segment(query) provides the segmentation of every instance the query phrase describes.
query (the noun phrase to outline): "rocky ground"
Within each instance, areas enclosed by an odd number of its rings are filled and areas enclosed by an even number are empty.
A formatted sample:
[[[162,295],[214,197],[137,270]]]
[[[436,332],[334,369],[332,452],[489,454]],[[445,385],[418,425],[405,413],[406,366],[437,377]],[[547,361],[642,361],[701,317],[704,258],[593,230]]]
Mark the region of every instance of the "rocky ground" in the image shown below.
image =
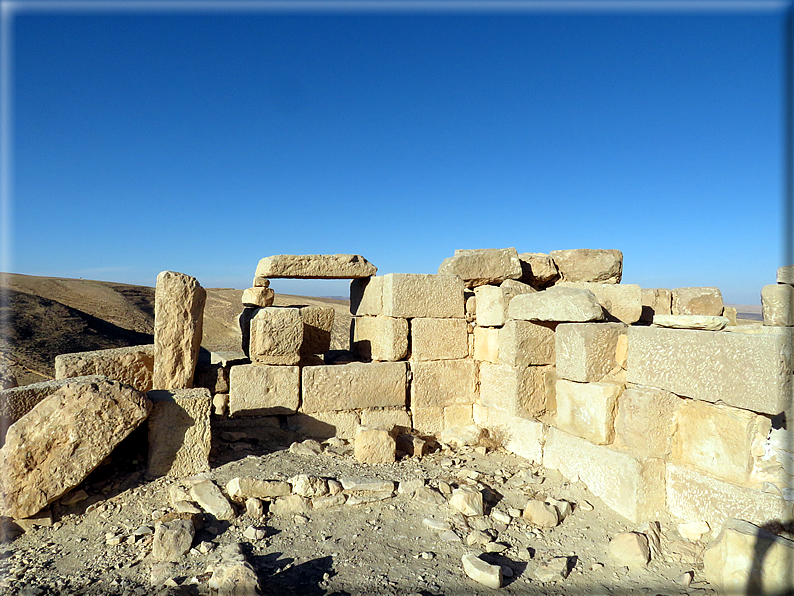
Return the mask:
[[[356,462],[350,445],[337,439],[273,450],[247,441],[217,445],[213,470],[196,478],[146,480],[140,438],[133,435],[103,467],[51,508],[52,521],[48,518],[0,548],[0,593],[14,595],[87,594],[214,594],[209,583],[231,545],[239,544],[265,595],[417,594],[428,595],[487,594],[496,591],[468,577],[461,560],[469,552],[502,568],[504,594],[712,594],[701,573],[702,544],[681,539],[674,524],[661,520],[660,545],[648,565],[630,566],[627,554],[613,555],[609,541],[624,531],[653,531],[633,525],[610,511],[580,483],[571,483],[494,445],[453,448],[440,446],[424,457],[404,457],[394,464],[367,465]],[[235,517],[225,522],[204,511],[190,550],[171,563],[156,560],[152,552],[156,525],[175,511],[187,511],[191,485],[206,478],[222,489],[236,476],[287,481],[300,474],[325,479],[324,489],[350,487],[338,496],[315,499],[316,508],[306,509],[302,498],[285,507],[264,500],[261,517],[256,503],[234,502]],[[562,513],[569,502],[572,510],[557,527],[543,529],[520,515],[530,499],[554,502]],[[450,493],[468,485],[485,496],[485,515],[467,517],[450,504]],[[386,488],[366,483],[361,479],[390,481]],[[236,594],[254,593],[244,586]],[[286,433],[273,433],[283,441]]]

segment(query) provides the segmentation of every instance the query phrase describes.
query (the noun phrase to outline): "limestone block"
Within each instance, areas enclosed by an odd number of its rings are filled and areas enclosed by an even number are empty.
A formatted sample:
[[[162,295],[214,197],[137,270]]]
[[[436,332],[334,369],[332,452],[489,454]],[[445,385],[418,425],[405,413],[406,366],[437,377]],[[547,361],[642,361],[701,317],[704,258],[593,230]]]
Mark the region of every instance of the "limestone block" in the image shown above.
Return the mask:
[[[413,426],[418,432],[429,435],[436,435],[445,429],[444,413],[445,408],[442,406],[437,406],[423,407],[412,404],[411,410]]]
[[[725,306],[723,309],[723,317],[727,318],[730,321],[726,324],[729,326],[734,326],[738,325],[737,317],[738,313],[736,307],[731,307]]]
[[[247,476],[243,477],[236,477],[230,480],[226,485],[226,493],[232,498],[242,502],[249,498],[265,499],[283,496],[291,495],[291,488],[289,483],[283,481],[269,480],[262,480],[254,477]]]
[[[555,264],[550,255],[543,253],[520,253],[519,258],[522,269],[522,275],[520,280],[531,285],[537,289],[542,289],[554,283],[559,277],[559,273]]]
[[[684,401],[672,393],[663,390],[640,386],[634,386],[626,389],[619,398],[617,416],[615,421],[616,443],[639,457],[651,457],[664,458],[672,453],[672,438],[675,426],[675,414]]]
[[[500,286],[486,285],[475,288],[474,292],[478,306],[476,317],[477,325],[483,327],[499,327],[505,324],[508,317],[508,308],[510,300],[517,295],[537,292],[532,286],[515,280],[505,280]]]
[[[468,328],[465,319],[413,318],[410,324],[411,350],[411,361],[419,361],[462,359],[468,357]]]
[[[730,518],[726,523],[718,537],[703,553],[704,576],[711,585],[723,594],[784,595],[794,593],[794,575],[792,571],[792,561],[794,561],[794,541],[773,534],[749,522]]]
[[[523,320],[569,322],[579,322],[598,321],[604,318],[603,309],[593,293],[588,290],[575,288],[555,286],[540,292],[515,296],[510,302],[508,309],[508,314],[511,318]]]
[[[513,366],[521,366],[551,364],[555,364],[555,330],[558,326],[554,323],[517,320],[513,319],[506,322],[498,335],[498,363]]]
[[[407,355],[409,327],[407,319],[382,316],[363,316],[354,318],[352,323],[353,329],[353,336],[352,349],[363,358],[379,361],[396,361],[404,359]]]
[[[718,528],[729,518],[743,519],[758,525],[762,525],[775,520],[785,521],[791,519],[792,513],[791,503],[784,500],[780,495],[740,486],[714,478],[693,467],[667,462],[666,475],[667,508],[671,515],[684,522],[695,521],[706,521],[711,528]]]
[[[559,428],[569,433],[599,445],[611,444],[614,439],[614,424],[618,399],[623,390],[623,386],[615,383],[580,383],[559,379],[556,383],[556,402],[557,406],[556,423]]]
[[[616,536],[610,541],[609,550],[612,557],[620,564],[632,568],[644,567],[651,561],[651,551],[648,539],[645,535],[637,532],[622,532]]]
[[[781,428],[775,428],[770,431],[768,436],[758,444],[753,445],[753,468],[749,481],[750,486],[765,488],[776,487],[787,500],[794,501],[794,436],[791,429]]]
[[[211,445],[210,415],[212,398],[209,391],[204,388],[166,391],[149,391],[148,396],[153,403],[153,408],[148,420],[149,444],[147,476],[152,477],[167,476],[178,477],[187,477],[209,470],[209,456]]]
[[[479,426],[487,430],[489,437],[494,443],[502,445],[505,449],[534,463],[541,463],[543,444],[545,443],[547,428],[544,424],[535,420],[529,420],[513,416],[499,409],[485,407],[480,404],[474,404],[472,408],[473,420]]]
[[[752,411],[774,415],[783,411],[790,402],[792,365],[791,361],[792,331],[748,333],[735,333],[649,327],[630,327],[628,331],[629,343],[627,374],[627,381],[670,391],[678,395],[710,402],[720,402]]]
[[[652,289],[642,288],[641,293],[642,313],[639,321],[651,323],[654,315],[667,315],[671,314],[672,300],[672,292],[668,289],[656,288]]]
[[[105,377],[90,376],[70,379],[56,391],[38,403],[8,429],[5,445],[0,450],[0,514],[15,518],[24,518],[32,516],[82,482],[120,442],[145,420],[153,406],[143,393],[131,387]]]
[[[506,248],[504,249],[489,249],[455,250],[455,255],[444,260],[438,270],[438,274],[449,275],[458,275],[468,288],[490,284],[498,284],[507,279],[518,279],[522,274],[521,265],[516,248]]]
[[[357,461],[368,464],[387,463],[394,463],[396,460],[396,440],[388,430],[372,427],[360,426],[357,431],[354,442],[354,455]]]
[[[655,519],[656,515],[665,509],[664,461],[660,459],[652,458],[641,459],[607,446],[599,446],[555,428],[550,427],[543,454],[543,466],[559,470],[563,476],[572,481],[582,481],[592,493],[601,498],[608,507],[629,520],[636,523]]]
[[[331,336],[335,315],[333,307],[328,307],[313,305],[299,307],[299,313],[303,323],[303,341],[300,350],[301,355],[318,354],[323,354],[330,350]]]
[[[210,479],[204,479],[195,484],[191,487],[189,492],[191,499],[195,501],[203,510],[212,515],[219,520],[231,520],[235,516],[234,511],[230,503],[218,487]]]
[[[251,364],[232,366],[230,373],[229,416],[293,415],[298,409],[300,397],[300,370],[298,366],[279,366]]]
[[[152,389],[171,389],[192,388],[194,375],[202,336],[204,306],[206,299],[206,292],[195,278],[178,272],[164,271],[158,275],[155,293],[154,352]]]
[[[152,380],[154,357],[154,344],[66,354],[55,356],[55,380],[83,376],[102,375],[132,386],[140,391],[149,391],[152,387]]]
[[[270,280],[264,277],[253,277],[252,287],[263,288],[270,288]]]
[[[784,266],[777,269],[777,274],[776,279],[777,283],[781,284],[785,284],[794,285],[794,265],[787,265],[789,266]]]
[[[723,311],[723,302],[721,293],[719,289],[715,287],[682,287],[673,290],[671,314],[676,315],[680,314],[716,316],[721,316]]]
[[[373,276],[352,280],[350,290],[350,311],[353,316],[377,316],[383,314],[382,286],[383,276],[377,277]]]
[[[642,291],[639,285],[633,284],[587,283],[560,282],[554,287],[567,287],[588,290],[592,292],[606,313],[608,320],[619,321],[630,325],[640,320],[642,313]]]
[[[308,366],[302,369],[302,383],[303,401],[301,410],[306,413],[381,407],[404,407],[406,403],[407,362],[374,362],[372,363],[353,363],[342,365]]]
[[[342,410],[340,411],[314,412],[310,414],[300,413],[287,419],[288,428],[304,436],[319,439],[324,439],[335,437],[342,439],[351,439],[355,437],[355,433],[360,423],[359,413],[352,410]]]
[[[257,309],[250,321],[250,357],[253,361],[261,364],[280,365],[297,365],[300,360],[300,352],[303,341],[303,333],[304,323],[298,308],[269,307]]]
[[[464,486],[453,490],[448,504],[467,517],[478,516],[482,516],[484,512],[484,505],[482,493],[474,487]]]
[[[275,291],[268,287],[255,286],[244,290],[242,297],[242,303],[244,307],[252,307],[261,308],[273,306],[275,295]]]
[[[470,553],[462,556],[462,562],[464,570],[467,576],[473,580],[487,587],[497,589],[502,587],[503,583],[503,568],[499,565],[491,564],[481,559],[474,553]]]
[[[549,399],[554,393],[553,385],[556,379],[552,366],[524,366],[496,365],[483,362],[480,366],[480,388],[479,403],[485,407],[499,409],[512,415],[524,418],[534,418],[547,411]]]
[[[763,286],[761,293],[761,297],[764,325],[773,326],[794,326],[794,286],[787,284],[775,284]]]
[[[381,408],[377,409],[365,409],[361,411],[361,425],[364,426],[388,429],[397,428],[408,430],[412,429],[412,423],[410,415],[404,408]]]
[[[376,274],[377,268],[360,255],[344,254],[331,254],[327,255],[276,255],[264,258],[259,261],[255,274],[256,277],[279,278],[319,279],[349,279],[370,277]]]
[[[689,315],[654,315],[653,320],[653,325],[670,328],[707,330],[714,331],[721,330],[728,325],[730,321],[727,317],[721,316]]]
[[[63,378],[10,388],[0,391],[0,444],[2,444],[8,427],[30,411],[40,402],[70,383],[73,378]]]
[[[443,407],[443,419],[445,428],[460,427],[466,427],[473,424],[472,405],[451,405]]]
[[[623,255],[621,251],[612,249],[572,249],[551,251],[550,255],[558,270],[562,281],[581,282],[589,282],[619,284],[622,276]]]
[[[477,393],[477,363],[467,358],[459,360],[421,361],[411,363],[412,378],[411,387],[411,407],[423,407],[468,404],[474,403]]]
[[[401,274],[394,273],[383,276],[382,287],[382,296],[383,314],[387,316],[407,318],[423,317],[436,318],[465,318],[464,289],[463,281],[457,275]]]
[[[474,332],[474,359],[478,361],[486,361],[495,364],[499,363],[499,336],[502,331],[501,329],[484,327],[475,327]]]
[[[687,400],[678,407],[676,416],[677,428],[673,442],[673,456],[678,462],[694,466],[717,478],[743,485],[748,481],[753,465],[752,448],[757,443],[762,443],[768,435],[772,425],[769,418],[744,410],[718,404],[712,404],[694,400]]]
[[[618,339],[627,332],[627,327],[621,323],[563,323],[558,325],[554,334],[557,369],[557,374],[561,378],[573,381],[584,382],[598,381],[619,364],[617,360]]]

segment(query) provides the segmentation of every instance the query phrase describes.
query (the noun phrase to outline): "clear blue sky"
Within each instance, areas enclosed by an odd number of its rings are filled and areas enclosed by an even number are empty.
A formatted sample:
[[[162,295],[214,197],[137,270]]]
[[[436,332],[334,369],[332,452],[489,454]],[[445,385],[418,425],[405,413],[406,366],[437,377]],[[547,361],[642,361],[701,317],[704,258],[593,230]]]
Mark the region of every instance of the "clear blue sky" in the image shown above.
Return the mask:
[[[432,273],[457,248],[516,247],[520,253],[573,248],[620,248],[624,253],[624,282],[648,287],[719,286],[727,303],[760,304],[759,292],[782,263],[783,4],[757,3],[763,10],[675,9],[642,10],[641,2],[592,10],[565,9],[451,10],[445,5],[410,12],[375,3],[373,10],[275,10],[272,4],[248,5],[248,10],[149,11],[140,2],[135,10],[30,10],[32,2],[18,2],[12,12],[12,184],[9,267],[13,272],[154,285],[158,271],[169,269],[195,275],[205,287],[249,287],[258,259],[274,254],[362,253],[380,272]],[[273,282],[277,292],[346,295],[347,282]]]

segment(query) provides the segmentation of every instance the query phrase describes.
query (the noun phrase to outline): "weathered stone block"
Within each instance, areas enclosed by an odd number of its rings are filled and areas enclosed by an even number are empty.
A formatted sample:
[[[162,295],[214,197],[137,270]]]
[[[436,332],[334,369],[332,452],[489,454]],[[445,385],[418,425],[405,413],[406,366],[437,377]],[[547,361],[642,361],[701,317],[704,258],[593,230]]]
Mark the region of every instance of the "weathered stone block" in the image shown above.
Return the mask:
[[[482,428],[487,429],[490,440],[496,444],[500,444],[513,453],[535,463],[541,463],[543,458],[543,448],[548,427],[537,421],[516,417],[500,409],[482,406],[481,404],[473,404],[473,418],[475,423]]]
[[[629,343],[627,381],[670,391],[678,395],[711,402],[720,402],[752,411],[774,415],[782,412],[791,401],[791,372],[792,332],[788,329],[767,327],[763,329],[782,329],[777,332],[740,333],[736,332],[718,332],[647,327],[630,327],[628,331]]]
[[[352,349],[363,358],[379,361],[396,361],[404,359],[407,355],[409,327],[407,319],[382,316],[354,317],[352,324],[353,328]]]
[[[299,307],[299,313],[303,323],[303,341],[300,350],[301,355],[322,354],[330,350],[331,336],[335,314],[333,307],[328,307],[312,305]]]
[[[477,393],[477,365],[473,360],[462,359],[460,360],[426,361],[412,362],[411,369],[413,377],[411,385],[411,407],[422,407],[470,404],[475,401]]]
[[[787,265],[789,266],[784,266],[777,269],[777,274],[776,279],[777,283],[781,284],[785,284],[794,285],[794,265]]]
[[[463,282],[457,275],[399,274],[383,275],[382,292],[383,314],[387,316],[406,318],[424,317],[435,318],[465,318]]]
[[[794,326],[794,286],[787,284],[775,284],[763,286],[761,293],[761,297],[764,325],[773,326]]]
[[[99,375],[106,376],[132,386],[141,391],[149,391],[152,387],[152,380],[154,357],[154,344],[144,345],[102,350],[63,354],[55,356],[55,379],[62,379],[83,376]]]
[[[791,502],[787,502],[780,495],[740,486],[714,478],[693,467],[668,462],[666,476],[667,507],[670,514],[684,522],[697,521],[705,521],[713,528],[718,528],[729,518],[742,519],[760,525],[773,521],[784,521],[792,519]]]
[[[447,360],[467,358],[468,354],[468,327],[465,319],[413,318],[410,324],[411,348],[411,361]]]
[[[298,308],[269,307],[256,310],[250,321],[250,357],[253,361],[261,364],[282,365],[295,365],[299,363],[301,347],[303,343],[303,336],[304,323]]]
[[[626,324],[631,324],[640,320],[642,313],[642,291],[639,285],[633,284],[587,283],[559,282],[556,287],[568,287],[588,290],[592,292],[606,313],[608,320],[619,321]]]
[[[474,287],[489,284],[498,284],[507,279],[518,279],[522,274],[521,265],[516,248],[506,248],[504,249],[490,249],[456,250],[454,256],[444,260],[438,270],[438,274],[451,275],[457,275],[462,279],[467,287]]]
[[[476,317],[477,325],[483,327],[501,327],[508,318],[508,308],[510,300],[517,295],[537,292],[532,286],[513,280],[507,280],[499,286],[485,285],[475,288],[475,295],[478,307]]]
[[[396,427],[408,430],[412,429],[412,422],[409,413],[403,408],[381,408],[377,409],[365,409],[361,411],[361,426],[372,427],[387,429],[391,429]]]
[[[29,384],[0,391],[0,446],[3,441],[8,427],[30,411],[40,402],[70,383],[72,378],[60,379]]]
[[[164,271],[158,275],[155,294],[154,352],[152,387],[156,389],[179,389],[192,387],[202,336],[204,307],[206,299],[206,291],[200,285],[196,278],[180,273]]]
[[[383,314],[382,287],[383,277],[367,277],[351,281],[350,294],[350,311],[353,316],[377,316]]]
[[[303,402],[300,410],[306,413],[394,406],[404,407],[406,403],[407,362],[375,362],[371,363],[352,363],[344,365],[309,366],[302,369]]]
[[[726,522],[718,537],[705,551],[703,555],[704,575],[708,582],[722,594],[784,595],[794,593],[794,541],[778,536],[746,521],[731,519]]]
[[[298,409],[300,397],[300,371],[298,366],[280,366],[251,364],[231,367],[230,375],[229,412],[231,416],[293,415]]]
[[[58,390],[41,401],[8,429],[5,445],[0,450],[0,514],[15,518],[30,517],[83,481],[94,468],[131,432],[149,415],[152,405],[143,393],[131,387],[105,377],[90,376],[70,379]]]
[[[719,289],[715,287],[683,287],[673,289],[671,314],[676,315],[682,314],[716,316],[722,315],[723,309],[723,302],[721,293]]]
[[[581,382],[599,381],[617,365],[617,346],[620,336],[626,333],[627,327],[621,323],[564,323],[557,326],[554,337],[557,369],[557,373],[560,378]]]
[[[554,323],[538,322],[519,320],[508,320],[498,334],[498,353],[499,363],[514,366],[520,366],[550,364],[555,364],[555,330],[558,326]]]
[[[451,405],[443,407],[443,419],[445,428],[460,427],[465,427],[473,424],[472,405]]]
[[[641,292],[642,310],[640,321],[649,323],[652,322],[653,316],[657,314],[662,315],[667,315],[671,314],[672,300],[672,290],[659,288],[651,289],[642,288]]]
[[[665,458],[672,453],[672,438],[675,426],[675,413],[685,400],[667,391],[643,386],[635,386],[626,389],[619,399],[617,416],[615,421],[616,443],[640,457],[650,457]]]
[[[372,464],[385,463],[394,463],[396,460],[396,442],[389,430],[370,427],[362,426],[357,429],[354,444],[354,455],[357,460],[362,463]]]
[[[568,480],[582,481],[592,493],[599,497],[614,511],[635,523],[654,519],[665,507],[664,463],[662,459],[649,458],[641,459],[607,446],[599,446],[555,428],[550,427],[543,454],[543,466],[559,470]]]
[[[149,437],[149,447],[147,475],[151,477],[167,476],[184,477],[191,476],[209,470],[209,456],[211,445],[210,413],[211,407],[211,394],[206,388],[166,391],[152,391],[147,394],[154,404],[148,423]]]
[[[435,406],[423,407],[412,404],[411,409],[413,428],[419,432],[430,435],[435,435],[443,431],[446,426],[444,419],[444,406]]]
[[[510,301],[508,308],[508,314],[511,318],[523,320],[569,322],[585,322],[602,320],[604,316],[603,309],[593,293],[588,290],[575,288],[555,286],[545,290],[531,294],[524,294],[516,296]]]
[[[553,366],[525,366],[517,367],[506,365],[495,365],[483,362],[480,366],[480,388],[479,403],[485,407],[496,408],[521,418],[534,418],[548,410],[550,398],[553,401],[555,376]]]
[[[623,386],[615,383],[579,383],[561,379],[556,381],[556,403],[557,407],[556,422],[559,428],[569,433],[599,445],[611,444],[614,439],[614,424],[618,398],[623,390]]]
[[[622,276],[623,255],[621,251],[612,249],[572,249],[551,251],[550,255],[556,266],[563,281],[580,282],[590,282],[619,284]]]
[[[522,253],[518,255],[522,268],[522,275],[520,280],[531,285],[537,289],[542,289],[555,282],[559,277],[559,273],[555,264],[550,255],[543,253]]]
[[[691,315],[654,315],[653,320],[654,325],[668,328],[691,329],[718,331],[726,327],[730,322],[729,317],[719,316]]]
[[[484,327],[475,327],[474,332],[474,359],[478,361],[486,361],[495,364],[499,363],[499,335],[502,331],[501,329]]]
[[[256,286],[244,290],[241,301],[244,307],[251,307],[262,308],[272,306],[275,298],[275,291],[268,287]]]
[[[748,481],[753,465],[753,445],[764,442],[771,428],[770,419],[745,410],[717,404],[710,404],[695,400],[687,400],[679,407],[676,415],[677,428],[673,441],[673,457],[679,462],[692,465],[718,478],[742,485]]]
[[[342,410],[338,411],[314,412],[310,414],[301,413],[288,417],[287,422],[288,428],[304,436],[319,439],[327,439],[335,436],[341,439],[351,439],[355,437],[356,430],[360,424],[359,413],[353,410]]]
[[[264,258],[260,260],[255,273],[255,277],[278,278],[325,279],[348,279],[369,277],[376,274],[377,268],[360,255],[342,254],[331,254],[327,255],[276,255]]]

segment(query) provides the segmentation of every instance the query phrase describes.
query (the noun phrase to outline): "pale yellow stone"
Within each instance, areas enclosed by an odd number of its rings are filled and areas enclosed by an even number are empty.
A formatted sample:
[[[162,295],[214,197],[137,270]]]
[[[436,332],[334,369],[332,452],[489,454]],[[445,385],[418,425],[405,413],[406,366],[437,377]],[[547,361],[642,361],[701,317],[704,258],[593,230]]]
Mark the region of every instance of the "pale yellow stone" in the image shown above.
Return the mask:
[[[270,288],[270,280],[264,277],[254,277],[252,284],[253,288],[254,287]]]
[[[275,291],[268,287],[257,287],[256,286],[244,290],[242,297],[242,304],[247,307],[267,307],[272,306],[275,296]]]
[[[158,275],[155,293],[154,352],[152,387],[156,389],[171,389],[192,388],[202,336],[204,307],[206,299],[206,292],[195,278],[178,272],[164,271]]]
[[[520,253],[519,258],[521,262],[522,270],[522,276],[520,280],[530,284],[537,289],[541,289],[549,285],[559,278],[559,273],[555,264],[550,255],[543,253]]]
[[[353,316],[377,316],[383,314],[382,286],[383,276],[374,276],[351,280],[350,290],[350,311]]]
[[[331,334],[333,327],[335,313],[333,308],[316,305],[299,306],[299,313],[303,323],[303,338],[300,350],[301,355],[320,354],[326,353],[330,348],[331,338]]]
[[[394,438],[388,430],[378,428],[361,426],[357,431],[354,442],[354,455],[357,461],[361,463],[373,464],[382,463],[393,463],[396,459],[396,443]]]
[[[365,409],[361,411],[361,425],[365,426],[389,429],[397,427],[408,431],[412,428],[412,423],[410,415],[404,408],[380,408],[378,409]]]
[[[794,326],[794,286],[787,284],[772,284],[763,287],[761,293],[762,310],[764,325],[773,326]]]
[[[55,359],[55,380],[84,376],[101,375],[132,386],[141,391],[149,391],[152,387],[152,381],[154,358],[154,344],[144,345],[57,355]]]
[[[475,288],[474,292],[477,302],[477,312],[476,317],[477,325],[483,327],[498,327],[504,325],[508,317],[508,307],[511,299],[517,295],[537,292],[530,285],[514,280],[505,280],[500,286],[486,285]]]
[[[463,281],[456,275],[402,274],[392,273],[382,277],[382,315],[405,318],[425,317],[432,318],[465,318],[464,288]]]
[[[302,401],[301,411],[307,413],[379,407],[404,407],[406,403],[407,362],[374,362],[372,363],[353,363],[342,365],[308,366],[302,369]]]
[[[623,385],[612,383],[580,383],[559,379],[556,383],[556,423],[559,428],[569,433],[599,445],[610,444],[614,439],[614,424],[618,399],[623,390]]]
[[[407,355],[408,348],[409,325],[407,319],[382,316],[368,316],[353,318],[353,338],[352,349],[364,358],[379,361],[396,361],[404,359]]]
[[[521,265],[516,248],[506,248],[502,249],[491,249],[455,250],[455,255],[444,260],[438,270],[438,274],[458,275],[464,282],[467,287],[474,287],[489,284],[497,284],[507,279],[518,279],[522,274]]]
[[[230,497],[239,501],[243,501],[249,498],[263,499],[291,495],[291,489],[290,484],[284,481],[266,480],[245,476],[247,477],[236,477],[230,480],[226,486],[226,492]]]
[[[147,395],[154,405],[148,420],[149,449],[147,475],[152,478],[162,476],[185,477],[195,475],[209,470],[209,457],[211,446],[210,412],[212,399],[209,391],[204,388],[194,389],[163,391],[150,391]]]
[[[472,406],[473,421],[480,427],[487,430],[490,440],[494,443],[503,447],[509,451],[534,463],[542,463],[543,455],[543,448],[546,438],[547,427],[540,422],[517,417],[497,408],[486,407],[477,403]]]
[[[683,287],[673,289],[671,314],[676,315],[696,315],[721,316],[723,311],[723,301],[721,293],[719,289],[715,287]]]
[[[563,323],[558,325],[554,334],[557,371],[558,376],[568,380],[582,382],[598,381],[619,364],[617,360],[617,344],[620,337],[626,333],[626,326],[621,323]]]
[[[353,410],[314,412],[310,414],[301,413],[288,417],[287,427],[304,436],[319,439],[324,439],[335,437],[342,439],[351,439],[355,437],[356,430],[360,424],[359,414]]]
[[[653,325],[671,328],[708,330],[713,331],[722,330],[730,321],[727,317],[721,316],[689,315],[654,315],[653,320]]]
[[[472,405],[452,405],[443,407],[443,420],[445,428],[458,427],[465,427],[473,424]]]
[[[456,405],[474,403],[477,393],[477,363],[467,358],[457,360],[411,362],[412,375],[411,390],[411,407],[422,407]]]
[[[551,251],[550,255],[556,266],[563,281],[580,282],[595,282],[617,284],[621,282],[622,272],[623,256],[621,251],[612,249],[573,249]]]
[[[300,398],[300,370],[298,366],[279,366],[252,364],[232,366],[230,372],[229,416],[290,415],[297,411]]]
[[[555,364],[556,360],[555,349],[555,330],[557,326],[555,323],[518,320],[508,320],[498,334],[498,363],[515,366]]]
[[[628,348],[628,338],[627,334],[621,334],[617,339],[615,349],[615,361],[618,367],[625,369],[627,364]]]
[[[325,279],[348,279],[369,277],[376,274],[377,268],[360,255],[344,254],[329,254],[327,255],[275,255],[261,259],[256,269],[255,277],[280,278]]]
[[[483,362],[480,366],[480,389],[479,402],[483,407],[496,408],[513,415],[525,418],[535,418],[548,410],[549,394],[553,395],[553,382],[549,375],[553,374],[553,366],[525,366],[517,367],[506,365],[495,365]]]
[[[502,329],[483,327],[475,327],[473,335],[474,339],[474,351],[473,356],[476,361],[486,361],[495,364],[499,363],[499,335]]]
[[[673,456],[677,462],[692,465],[718,478],[741,485],[748,481],[753,464],[752,448],[756,442],[763,441],[769,433],[771,426],[769,418],[744,410],[723,405],[706,403],[696,400],[688,400],[681,404],[676,413],[677,427],[673,444]]]
[[[424,407],[412,405],[411,413],[412,415],[413,428],[422,433],[434,435],[444,430],[445,426],[444,412],[445,408],[442,406],[434,406]]]
[[[297,365],[300,360],[300,351],[303,340],[303,321],[298,308],[268,307],[256,310],[250,321],[250,341],[249,348],[251,360],[261,364],[282,365]]]
[[[633,284],[589,283],[581,282],[577,283],[564,281],[559,283],[554,287],[567,287],[588,290],[594,294],[599,303],[607,314],[607,319],[613,321],[619,321],[626,324],[631,324],[640,320],[642,313],[642,291],[639,285]]]
[[[639,321],[651,323],[654,315],[667,315],[671,314],[672,302],[672,290],[661,288],[654,288],[652,289],[644,288],[641,291],[642,313]]]
[[[468,333],[466,320],[460,319],[413,318],[410,323],[411,351],[411,359],[417,361],[462,359],[468,357]]]
[[[594,294],[588,290],[576,288],[555,286],[548,289],[534,293],[515,296],[510,302],[508,308],[508,316],[515,319],[537,321],[578,322],[598,321],[604,318],[603,309]]]
[[[634,386],[626,389],[620,397],[618,403],[618,412],[615,420],[616,442],[639,457],[652,457],[665,458],[672,453],[672,439],[675,427],[675,412],[686,401],[667,391],[641,386]]]
[[[736,307],[731,307],[725,306],[723,310],[723,316],[729,319],[727,326],[737,326],[738,324],[737,318],[738,314]]]

